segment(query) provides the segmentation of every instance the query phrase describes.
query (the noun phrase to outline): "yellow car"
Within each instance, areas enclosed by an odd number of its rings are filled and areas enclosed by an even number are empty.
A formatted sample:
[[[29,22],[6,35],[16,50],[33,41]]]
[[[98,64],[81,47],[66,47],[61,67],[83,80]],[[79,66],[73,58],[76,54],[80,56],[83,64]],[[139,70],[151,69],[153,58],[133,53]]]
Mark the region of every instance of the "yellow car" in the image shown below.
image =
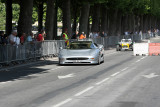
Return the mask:
[[[132,50],[133,52],[133,43],[131,39],[122,39],[121,42],[118,43],[117,46],[116,50],[118,51],[125,50]]]

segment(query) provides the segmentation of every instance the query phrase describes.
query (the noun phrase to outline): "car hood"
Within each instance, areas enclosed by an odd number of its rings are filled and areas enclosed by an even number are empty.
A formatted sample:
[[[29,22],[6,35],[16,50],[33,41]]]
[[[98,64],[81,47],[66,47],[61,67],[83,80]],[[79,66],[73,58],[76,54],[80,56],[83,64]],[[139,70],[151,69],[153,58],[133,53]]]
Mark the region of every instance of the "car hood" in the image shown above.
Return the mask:
[[[83,57],[86,56],[90,56],[96,54],[98,51],[98,49],[85,49],[77,50],[63,49],[62,51],[61,49],[60,55],[65,56],[70,56],[74,57],[79,56]]]

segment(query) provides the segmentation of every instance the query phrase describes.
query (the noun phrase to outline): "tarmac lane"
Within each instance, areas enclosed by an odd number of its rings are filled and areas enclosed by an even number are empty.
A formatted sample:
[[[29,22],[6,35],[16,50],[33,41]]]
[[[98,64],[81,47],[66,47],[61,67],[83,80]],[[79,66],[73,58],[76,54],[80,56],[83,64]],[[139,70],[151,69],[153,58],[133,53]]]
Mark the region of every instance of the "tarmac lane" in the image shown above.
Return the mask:
[[[136,57],[132,56],[132,51],[121,52],[117,52],[115,50],[105,52],[105,62],[100,65],[75,65],[59,66],[57,61],[49,61],[45,63],[41,63],[10,69],[6,75],[13,74],[13,79],[12,75],[7,77],[8,79],[5,80],[5,74],[0,83],[0,107],[76,107],[137,107],[143,107],[138,105],[145,105],[144,107],[150,107],[146,106],[152,98],[157,100],[155,107],[159,107],[158,98],[159,100],[159,93],[154,96],[158,91],[157,87],[159,80],[159,72],[158,74],[159,67],[155,64],[160,61],[155,57],[151,57],[141,56]],[[145,97],[151,95],[151,99],[147,97]],[[154,67],[155,71],[152,71]],[[157,85],[153,85],[154,82]],[[149,94],[146,93],[149,92]]]

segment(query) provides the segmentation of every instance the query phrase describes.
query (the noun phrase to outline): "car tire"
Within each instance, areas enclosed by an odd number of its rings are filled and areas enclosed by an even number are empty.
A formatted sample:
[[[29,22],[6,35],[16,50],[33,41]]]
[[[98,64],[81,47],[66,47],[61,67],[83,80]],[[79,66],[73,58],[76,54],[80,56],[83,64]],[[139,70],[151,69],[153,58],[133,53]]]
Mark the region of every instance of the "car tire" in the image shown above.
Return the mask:
[[[97,65],[100,65],[101,63],[100,57],[99,55]]]
[[[103,61],[100,63],[104,63],[104,55],[103,57]]]

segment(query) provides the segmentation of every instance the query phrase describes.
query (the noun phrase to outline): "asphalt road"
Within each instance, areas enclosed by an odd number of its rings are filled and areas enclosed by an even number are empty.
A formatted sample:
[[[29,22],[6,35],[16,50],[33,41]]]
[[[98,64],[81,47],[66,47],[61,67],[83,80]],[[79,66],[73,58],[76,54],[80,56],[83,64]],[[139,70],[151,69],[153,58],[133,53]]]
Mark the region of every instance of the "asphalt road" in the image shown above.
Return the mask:
[[[159,56],[132,56],[133,52],[129,51],[116,52],[114,48],[114,50],[105,51],[105,62],[100,65],[78,65],[58,66],[56,60],[43,62],[26,66],[18,67],[10,69],[6,71],[0,71],[0,107],[160,107],[160,91],[159,93],[160,85],[160,65],[159,67],[160,60]]]

